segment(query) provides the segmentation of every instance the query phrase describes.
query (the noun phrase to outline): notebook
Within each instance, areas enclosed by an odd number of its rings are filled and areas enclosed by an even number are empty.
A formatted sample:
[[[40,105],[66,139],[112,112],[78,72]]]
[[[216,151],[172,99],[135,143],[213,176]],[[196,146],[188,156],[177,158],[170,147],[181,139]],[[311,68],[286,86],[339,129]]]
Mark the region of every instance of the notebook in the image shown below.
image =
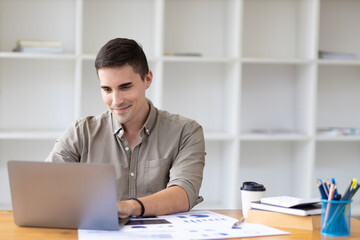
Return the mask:
[[[15,224],[19,226],[45,227],[58,228],[75,228],[101,230],[118,230],[120,226],[126,224],[129,219],[118,220],[114,166],[106,164],[61,163],[18,161],[11,160],[7,162],[8,168],[11,196]]]
[[[315,215],[321,214],[322,208],[321,209],[321,204],[305,204],[289,207],[285,207],[273,205],[268,204],[259,202],[253,202],[252,201],[251,206],[252,209],[263,210],[282,213],[300,216],[304,216]]]
[[[279,206],[284,207],[293,207],[302,205],[315,204],[320,202],[320,199],[318,198],[311,198],[307,199],[294,197],[290,196],[277,196],[273,197],[267,197],[261,198],[261,203]]]
[[[308,199],[300,198],[289,196],[277,196],[273,197],[267,197],[261,198],[260,202],[251,202],[251,208],[255,209],[271,211],[276,212],[302,216],[314,215],[321,214],[321,204],[319,204],[320,200],[319,198],[312,198]]]

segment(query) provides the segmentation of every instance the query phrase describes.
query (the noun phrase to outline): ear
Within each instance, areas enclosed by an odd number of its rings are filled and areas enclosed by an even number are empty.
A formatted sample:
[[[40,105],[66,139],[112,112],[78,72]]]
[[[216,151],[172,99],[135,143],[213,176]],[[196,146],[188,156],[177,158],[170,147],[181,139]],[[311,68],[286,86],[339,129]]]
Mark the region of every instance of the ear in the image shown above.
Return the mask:
[[[152,82],[153,76],[152,72],[150,69],[149,71],[145,77],[144,82],[145,80],[146,88],[147,90],[150,86]]]

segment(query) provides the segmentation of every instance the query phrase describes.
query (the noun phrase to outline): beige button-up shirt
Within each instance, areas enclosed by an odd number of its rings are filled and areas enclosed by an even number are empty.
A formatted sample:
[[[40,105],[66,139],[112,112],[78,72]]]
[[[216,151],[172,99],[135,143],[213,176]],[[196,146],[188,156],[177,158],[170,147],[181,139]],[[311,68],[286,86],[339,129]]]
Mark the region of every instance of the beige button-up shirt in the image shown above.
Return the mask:
[[[96,117],[87,117],[74,123],[58,138],[52,151],[45,161],[61,162],[104,163],[109,163],[115,166],[117,186],[117,200],[123,200],[133,197],[141,197],[149,195],[171,186],[176,185],[181,187],[186,191],[191,208],[204,199],[199,194],[205,161],[205,145],[202,127],[196,121],[156,109],[149,100],[150,110],[148,118],[140,131],[141,141],[131,153],[127,140],[123,137],[124,129],[116,120],[109,110]]]

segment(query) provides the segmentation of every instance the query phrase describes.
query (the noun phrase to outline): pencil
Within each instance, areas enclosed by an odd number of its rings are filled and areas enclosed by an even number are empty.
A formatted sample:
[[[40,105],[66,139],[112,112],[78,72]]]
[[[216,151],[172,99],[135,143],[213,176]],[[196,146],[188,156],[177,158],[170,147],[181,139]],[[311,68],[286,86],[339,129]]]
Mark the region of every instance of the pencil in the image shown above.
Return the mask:
[[[326,207],[326,211],[325,216],[323,223],[323,227],[324,229],[327,224],[327,221],[329,214],[331,206],[331,204],[332,203],[328,202]],[[331,201],[333,199],[334,189],[334,184],[332,183],[331,182],[329,192],[328,201]]]

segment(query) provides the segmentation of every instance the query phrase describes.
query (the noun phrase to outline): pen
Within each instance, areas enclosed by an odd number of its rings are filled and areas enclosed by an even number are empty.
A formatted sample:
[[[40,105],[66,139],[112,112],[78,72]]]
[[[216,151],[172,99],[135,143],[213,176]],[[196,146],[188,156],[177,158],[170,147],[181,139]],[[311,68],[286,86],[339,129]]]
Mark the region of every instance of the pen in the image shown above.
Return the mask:
[[[326,181],[323,180],[322,182],[323,182],[324,189],[326,194],[329,195],[329,189],[327,184]]]
[[[351,200],[352,198],[355,194],[358,189],[359,189],[360,185],[358,182],[357,184],[352,190],[349,196],[348,200]]]
[[[321,196],[322,199],[327,199],[328,197],[324,189],[324,187],[320,178],[319,180],[318,178],[317,185],[318,186]]]
[[[245,218],[244,217],[240,219],[232,225],[232,228],[238,228],[243,222],[244,224]]]
[[[346,200],[346,197],[349,193],[354,179],[352,180],[351,180],[350,184],[343,195],[341,199],[342,200]]]
[[[331,181],[334,185],[335,186],[334,199],[337,199],[338,193],[337,186],[335,180],[335,178],[332,178]]]
[[[351,183],[348,189],[347,190],[346,195],[345,193],[343,197],[344,199],[345,200],[349,200],[350,194],[351,194],[353,189],[356,185],[357,179],[354,178]]]
[[[329,189],[329,193],[330,192],[331,182],[330,180],[327,180],[327,185]]]

